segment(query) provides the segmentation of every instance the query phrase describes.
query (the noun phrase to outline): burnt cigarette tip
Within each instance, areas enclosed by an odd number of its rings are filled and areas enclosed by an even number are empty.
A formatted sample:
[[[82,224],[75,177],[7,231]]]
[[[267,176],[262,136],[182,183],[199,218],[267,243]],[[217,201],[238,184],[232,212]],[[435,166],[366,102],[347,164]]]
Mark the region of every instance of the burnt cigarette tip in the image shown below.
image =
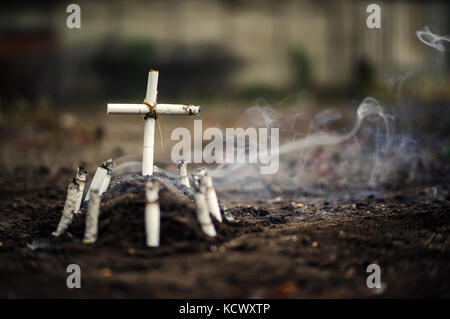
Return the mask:
[[[81,166],[79,166],[77,170],[77,174],[78,176],[87,175],[87,170],[86,170]]]
[[[114,165],[115,167],[115,163],[110,157],[108,160],[104,161],[102,165],[100,166],[108,170],[109,169],[113,167]]]

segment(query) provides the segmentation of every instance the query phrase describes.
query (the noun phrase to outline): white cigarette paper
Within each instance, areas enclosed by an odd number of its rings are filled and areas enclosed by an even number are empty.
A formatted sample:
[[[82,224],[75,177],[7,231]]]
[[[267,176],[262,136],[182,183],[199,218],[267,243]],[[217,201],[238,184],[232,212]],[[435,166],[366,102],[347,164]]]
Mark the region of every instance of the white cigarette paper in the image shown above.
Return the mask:
[[[144,135],[143,146],[142,176],[153,175],[154,148],[154,143],[155,123],[155,119],[149,116],[148,115],[145,119]]]
[[[180,160],[177,167],[180,175],[179,178],[179,182],[183,185],[190,187],[189,176],[188,178],[187,169],[187,165],[185,161],[184,160]]]
[[[112,173],[111,169],[114,165],[114,163],[112,159],[107,159],[109,160],[103,162],[103,164],[98,167],[89,188],[85,198],[84,201],[88,201],[90,197],[90,194],[91,190],[95,190],[100,191],[100,197],[107,189],[108,188]],[[101,192],[102,188],[104,192]],[[108,177],[108,173],[109,175],[109,180]]]
[[[109,186],[112,174],[112,170],[111,169],[107,169],[107,173],[103,180],[102,184],[99,190],[99,196],[102,196],[107,190]]]
[[[160,209],[158,200],[159,198],[159,184],[156,182],[148,181],[145,188],[146,194],[145,222],[146,238],[148,248],[149,247],[158,247],[160,240]]]
[[[86,182],[87,174],[86,170],[79,166],[76,177],[76,182],[77,182],[79,186],[77,196],[77,200],[74,209],[74,213],[77,214],[81,211],[80,210],[82,199],[83,194]]]
[[[200,113],[201,108],[200,106],[180,104],[156,104],[155,110],[158,115],[196,115]],[[144,115],[149,113],[149,109],[148,105],[144,104],[124,104],[108,103],[107,106],[107,114],[142,114]]]
[[[208,208],[211,214],[215,218],[220,222],[222,222],[222,218],[220,210],[219,204],[215,190],[213,186],[212,178],[209,174],[206,174],[200,178],[202,178],[201,180],[204,185],[206,190],[205,189],[206,194],[205,194],[208,205]]]
[[[74,210],[77,200],[77,195],[79,190],[79,186],[74,178],[68,187],[65,204],[62,213],[62,215],[56,230],[51,234],[56,237],[57,237],[64,233],[73,220],[73,214]]]
[[[216,233],[215,228],[211,220],[208,207],[207,201],[205,196],[203,192],[202,185],[200,185],[201,191],[196,193],[194,197],[196,206],[197,214],[197,219],[200,224],[202,231],[207,235],[211,237],[215,237]]]
[[[155,123],[156,119],[149,113],[145,118],[144,136],[143,145],[142,175],[145,176],[149,175],[153,175],[154,147]],[[154,70],[150,70],[148,78],[146,97],[146,102],[150,104],[151,106],[156,107],[157,89],[159,72]]]
[[[100,193],[96,190],[92,190],[88,207],[88,213],[86,217],[86,224],[84,237],[83,242],[87,244],[96,242],[98,231],[98,222],[100,210]]]
[[[97,191],[101,188],[103,181],[105,178],[107,174],[107,169],[102,166],[99,166],[97,169],[95,174],[93,178],[84,201],[88,201],[90,198],[90,194],[92,190],[97,190]]]

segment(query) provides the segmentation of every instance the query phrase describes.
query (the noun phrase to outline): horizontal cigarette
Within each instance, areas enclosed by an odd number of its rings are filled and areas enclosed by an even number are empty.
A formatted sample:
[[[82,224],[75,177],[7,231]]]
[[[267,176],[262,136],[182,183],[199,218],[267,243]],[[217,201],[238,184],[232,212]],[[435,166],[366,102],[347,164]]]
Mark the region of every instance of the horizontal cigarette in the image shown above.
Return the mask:
[[[148,106],[145,104],[108,104],[107,107],[107,114],[147,114],[149,111]]]
[[[200,111],[201,107],[199,106],[192,105],[174,104],[157,104],[156,111],[159,114],[169,114],[196,115],[200,113]]]
[[[159,114],[184,115],[196,115],[200,113],[201,107],[193,105],[173,104],[156,104],[156,113]],[[149,107],[145,104],[119,104],[111,103],[107,105],[107,114],[145,114],[149,113]]]

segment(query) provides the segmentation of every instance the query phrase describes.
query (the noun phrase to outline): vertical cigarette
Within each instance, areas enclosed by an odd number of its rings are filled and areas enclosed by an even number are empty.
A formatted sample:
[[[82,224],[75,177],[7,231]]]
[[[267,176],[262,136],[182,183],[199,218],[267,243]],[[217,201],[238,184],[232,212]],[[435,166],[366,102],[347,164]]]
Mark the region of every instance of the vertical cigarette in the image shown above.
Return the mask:
[[[90,199],[88,206],[88,213],[86,217],[86,224],[84,237],[83,242],[87,244],[96,242],[98,231],[98,221],[100,209],[100,193],[96,190],[91,190],[91,194]]]
[[[72,222],[74,209],[77,202],[77,197],[79,186],[75,178],[71,182],[68,187],[65,204],[62,213],[62,215],[56,230],[51,234],[56,237],[57,237],[64,233]]]
[[[102,185],[103,181],[107,174],[107,169],[102,165],[98,167],[90,185],[88,192],[85,198],[85,201],[88,201],[90,199],[90,195],[92,190],[99,190]]]
[[[193,182],[193,186],[194,190],[199,191],[200,184],[199,180],[199,176],[197,174],[193,174],[192,176],[191,174]]]
[[[183,185],[190,187],[189,178],[188,179],[187,169],[187,165],[185,161],[184,160],[180,160],[177,167],[178,169],[179,175],[180,173],[179,182]]]
[[[200,190],[200,180],[203,175],[204,177],[205,171],[205,169],[203,168],[198,168],[195,175],[193,175],[194,189],[198,191]]]
[[[213,216],[220,222],[222,222],[222,218],[218,201],[217,196],[215,190],[213,186],[212,178],[209,174],[205,174],[202,178],[203,183],[205,187],[205,194],[208,205],[208,208],[212,216]]]
[[[108,168],[107,171],[107,173],[103,180],[102,184],[98,192],[100,197],[101,196],[107,191],[107,190],[109,186],[112,174],[112,169]]]
[[[142,176],[153,175],[154,145],[155,123],[155,119],[151,113],[150,113],[145,116],[144,138],[143,145]],[[146,102],[152,106],[156,108],[157,89],[158,81],[158,71],[150,70],[148,78],[146,97]]]
[[[78,183],[79,187],[77,195],[77,200],[74,208],[74,212],[75,214],[79,213],[80,208],[82,200],[82,198],[86,182],[87,175],[87,171],[81,167],[78,167],[78,169],[76,177],[76,182]]]
[[[207,201],[204,192],[204,185],[203,186],[200,181],[200,191],[197,191],[194,197],[196,205],[197,215],[197,219],[200,224],[202,231],[209,236],[212,237],[216,236],[215,228],[211,220],[209,212],[208,207]]]
[[[156,182],[148,181],[145,188],[146,194],[145,222],[146,238],[147,246],[152,247],[158,247],[160,239],[160,209],[158,200],[159,198],[159,184]]]
[[[155,123],[155,119],[148,114],[145,118],[144,136],[143,147],[142,175],[145,176],[149,175],[153,175],[154,148],[154,143]]]
[[[90,197],[90,194],[91,190],[97,190],[97,191],[101,189],[104,183],[105,178],[106,178],[114,164],[113,159],[109,159],[105,161],[104,160],[103,164],[98,167],[91,183],[84,201],[88,201]],[[106,191],[108,186],[109,186],[109,182],[108,180],[106,187],[107,188],[103,191]],[[101,193],[100,196],[102,195]]]

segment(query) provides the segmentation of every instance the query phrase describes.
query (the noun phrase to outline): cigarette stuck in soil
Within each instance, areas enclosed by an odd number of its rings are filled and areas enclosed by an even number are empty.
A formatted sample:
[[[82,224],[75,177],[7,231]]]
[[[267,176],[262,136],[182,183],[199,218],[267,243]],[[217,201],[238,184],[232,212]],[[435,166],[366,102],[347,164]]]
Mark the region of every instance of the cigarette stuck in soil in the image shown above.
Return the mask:
[[[187,165],[185,161],[184,160],[180,160],[177,167],[178,169],[179,175],[180,173],[179,180],[180,184],[190,187],[190,184],[187,172]]]
[[[74,213],[76,214],[80,212],[80,210],[82,199],[87,177],[87,171],[81,167],[78,167],[78,169],[76,177],[76,182],[77,182],[79,186],[78,190],[76,203],[74,209]]]
[[[145,222],[146,236],[147,246],[152,247],[158,247],[160,240],[160,209],[158,200],[159,198],[159,184],[156,182],[148,181],[145,188],[146,194]]]
[[[68,187],[66,199],[61,218],[58,225],[56,230],[51,234],[56,237],[57,237],[64,233],[73,220],[74,209],[76,205],[77,201],[77,197],[79,190],[79,185],[74,178],[71,182]]]
[[[211,214],[215,218],[220,222],[222,222],[222,218],[220,210],[219,204],[215,190],[213,186],[212,177],[208,174],[204,173],[206,174],[200,178],[202,178],[202,183],[204,184],[205,188],[205,194],[208,206],[208,208]]]
[[[205,194],[205,189],[204,185],[200,182],[200,186],[199,191],[196,192],[194,197],[196,206],[197,218],[203,232],[209,236],[212,237],[216,236],[215,228],[211,220],[209,212],[207,200]]]
[[[105,176],[99,190],[99,196],[101,197],[107,190],[109,186],[111,179],[112,173],[112,169],[108,168]]]
[[[100,210],[100,196],[99,191],[95,190],[91,190],[90,198],[88,208],[88,212],[86,218],[85,234],[84,236],[83,243],[89,244],[95,242],[97,238],[98,228],[98,221]]]
[[[90,197],[91,190],[95,190],[99,191],[103,188],[101,187],[106,187],[105,192],[109,185],[109,181],[105,182],[106,181],[104,180],[108,178],[108,173],[111,169],[113,165],[113,163],[112,159],[109,159],[102,164],[103,165],[98,166],[95,174],[93,178],[84,201],[89,201]],[[109,175],[109,180],[110,180],[110,176]],[[101,197],[102,193],[100,193]],[[104,185],[106,182],[105,186]]]

